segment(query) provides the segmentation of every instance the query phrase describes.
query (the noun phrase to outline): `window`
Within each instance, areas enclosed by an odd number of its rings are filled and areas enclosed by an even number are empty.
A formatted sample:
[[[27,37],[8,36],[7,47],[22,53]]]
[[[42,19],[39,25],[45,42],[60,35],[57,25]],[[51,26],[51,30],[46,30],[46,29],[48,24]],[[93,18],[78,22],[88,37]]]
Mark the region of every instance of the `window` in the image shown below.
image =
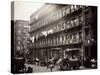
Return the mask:
[[[50,46],[50,39],[48,39],[48,46]]]
[[[59,25],[58,23],[56,27],[57,31],[59,31]]]
[[[41,42],[41,46],[43,46],[43,39]]]
[[[63,10],[61,8],[60,12],[61,14],[61,19],[63,16]]]
[[[45,44],[45,40],[43,40],[43,48]]]
[[[52,47],[53,45],[53,39],[52,37],[51,41]]]
[[[57,45],[57,35],[55,38],[55,45]]]
[[[67,21],[67,28],[70,28],[70,21]]]
[[[79,25],[79,19],[77,17],[74,21],[76,26]]]
[[[65,25],[63,21],[62,26],[62,30],[66,29],[65,28]]]
[[[52,46],[52,37],[50,40],[50,46]]]
[[[62,44],[62,36],[60,36],[59,39],[59,44]]]
[[[70,43],[72,43],[72,33],[71,35],[70,33],[69,38]]]
[[[64,29],[68,28],[67,27],[66,23],[64,21],[63,25],[64,23]]]
[[[66,13],[65,7],[63,10],[62,8],[63,14],[64,17]]]
[[[87,28],[85,30],[85,39],[86,39],[90,38],[89,33],[90,31],[89,30],[91,29]]]
[[[59,31],[61,31],[63,27],[62,23],[59,23],[58,26],[59,27]]]
[[[62,16],[62,13],[60,9],[59,14],[59,18],[63,17]]]
[[[39,43],[41,48],[41,41]]]
[[[78,34],[76,32],[74,35],[73,42],[76,43],[78,38]]]
[[[54,36],[53,42],[54,44],[53,43],[54,47],[56,44],[56,40]]]
[[[56,14],[56,19],[58,19],[59,15],[58,16],[58,11]]]
[[[59,37],[57,35],[57,46],[59,43]]]
[[[64,40],[63,42],[65,45],[66,41],[66,35],[64,35]]]
[[[79,42],[83,41],[82,40],[82,32],[79,32]]]
[[[62,39],[62,44],[64,44],[65,40],[65,36],[63,34]]]
[[[72,34],[72,39],[71,39],[74,44],[74,42],[75,36],[76,35]]]
[[[79,23],[82,23],[83,21],[83,16],[79,16]]]
[[[74,22],[75,21],[71,20],[71,26],[69,27],[73,27],[74,26]]]
[[[66,35],[66,44],[68,44],[68,35]]]

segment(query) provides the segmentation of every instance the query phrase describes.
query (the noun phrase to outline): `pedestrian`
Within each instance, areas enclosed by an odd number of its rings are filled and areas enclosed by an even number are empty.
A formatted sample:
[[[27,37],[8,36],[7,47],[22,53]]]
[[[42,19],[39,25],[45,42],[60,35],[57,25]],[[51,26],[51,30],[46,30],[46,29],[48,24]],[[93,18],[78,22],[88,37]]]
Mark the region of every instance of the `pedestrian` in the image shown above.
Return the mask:
[[[54,58],[52,58],[48,61],[50,62],[49,66],[52,73],[52,69],[54,68]]]
[[[36,56],[36,67],[39,63],[39,60]]]
[[[27,73],[32,73],[33,71],[34,70],[30,67],[28,67]]]
[[[57,67],[58,70],[60,67],[60,63],[61,65],[62,59],[60,57],[56,63]]]
[[[50,70],[52,73],[52,70],[54,67],[53,63],[51,63],[50,66]]]

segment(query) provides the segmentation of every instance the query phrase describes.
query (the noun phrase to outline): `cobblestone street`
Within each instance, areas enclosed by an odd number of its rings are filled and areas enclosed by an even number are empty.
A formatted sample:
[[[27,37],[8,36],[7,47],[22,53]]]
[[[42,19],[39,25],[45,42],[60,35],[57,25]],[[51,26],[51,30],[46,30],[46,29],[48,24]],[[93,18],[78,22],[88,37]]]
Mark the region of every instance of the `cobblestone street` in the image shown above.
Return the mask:
[[[51,72],[50,68],[48,68],[45,66],[46,67],[42,66],[38,66],[29,64],[25,64],[25,65],[27,68],[30,67],[33,69],[33,72]],[[54,71],[58,71],[56,66],[51,70]]]
[[[50,68],[48,68],[45,66],[41,66],[37,65],[37,66],[33,64],[25,64],[26,68],[31,67],[33,69],[33,73],[36,72],[34,73],[39,72],[51,72]],[[52,72],[56,71],[60,71],[56,68],[58,67],[56,65],[52,70]],[[79,70],[80,68],[80,70],[87,69],[89,69],[84,67],[85,66],[80,66]]]

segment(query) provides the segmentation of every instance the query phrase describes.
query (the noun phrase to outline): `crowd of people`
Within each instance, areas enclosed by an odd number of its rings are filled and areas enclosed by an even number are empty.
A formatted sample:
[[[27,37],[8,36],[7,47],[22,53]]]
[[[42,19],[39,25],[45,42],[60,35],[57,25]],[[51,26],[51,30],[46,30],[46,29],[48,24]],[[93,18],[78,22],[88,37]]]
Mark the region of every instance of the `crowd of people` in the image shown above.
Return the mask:
[[[72,70],[79,69],[79,68],[82,64],[82,63],[81,59],[79,59],[75,56],[73,56],[69,58],[66,56],[63,58],[55,58],[53,57],[48,59],[48,61],[46,65],[47,65],[47,68],[51,68],[50,69],[52,72],[53,68],[55,68],[56,66],[57,70]]]
[[[81,56],[79,57],[78,57],[74,55],[72,56],[68,57],[70,56],[66,56],[63,58],[59,57],[61,58],[56,58],[52,57],[47,59],[49,60],[43,62],[46,64],[44,66],[42,62],[41,64],[41,59],[40,59],[36,57],[33,64],[31,65],[40,66],[43,67],[41,66],[47,67],[47,69],[50,69],[51,73],[56,66],[56,69],[59,71],[60,70],[64,71],[69,70],[77,70],[81,68],[79,67],[83,64],[81,63],[84,63]],[[24,59],[25,58],[19,58],[21,59],[16,59],[16,61],[15,61],[17,65],[15,66],[16,70],[16,72],[20,72],[19,73],[23,72],[28,73],[32,73],[33,72],[33,68],[31,67],[26,67],[25,64],[26,63],[29,61]],[[95,64],[91,64],[94,68],[96,66],[95,62],[97,61],[93,59],[91,61],[92,62]],[[86,63],[90,64],[90,61],[88,61],[87,60],[85,64],[88,64]],[[42,66],[41,65],[42,63]]]

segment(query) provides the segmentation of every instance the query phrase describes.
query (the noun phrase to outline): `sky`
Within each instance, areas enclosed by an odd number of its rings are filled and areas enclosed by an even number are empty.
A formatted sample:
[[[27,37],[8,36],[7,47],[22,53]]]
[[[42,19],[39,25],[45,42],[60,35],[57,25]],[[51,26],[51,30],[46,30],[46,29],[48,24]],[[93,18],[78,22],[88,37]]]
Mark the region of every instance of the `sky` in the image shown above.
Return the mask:
[[[29,1],[16,1],[14,4],[14,20],[24,20],[29,21],[30,19],[30,15],[34,13],[36,10],[37,12],[37,8],[38,10],[42,5],[43,7],[44,3],[36,3]]]

